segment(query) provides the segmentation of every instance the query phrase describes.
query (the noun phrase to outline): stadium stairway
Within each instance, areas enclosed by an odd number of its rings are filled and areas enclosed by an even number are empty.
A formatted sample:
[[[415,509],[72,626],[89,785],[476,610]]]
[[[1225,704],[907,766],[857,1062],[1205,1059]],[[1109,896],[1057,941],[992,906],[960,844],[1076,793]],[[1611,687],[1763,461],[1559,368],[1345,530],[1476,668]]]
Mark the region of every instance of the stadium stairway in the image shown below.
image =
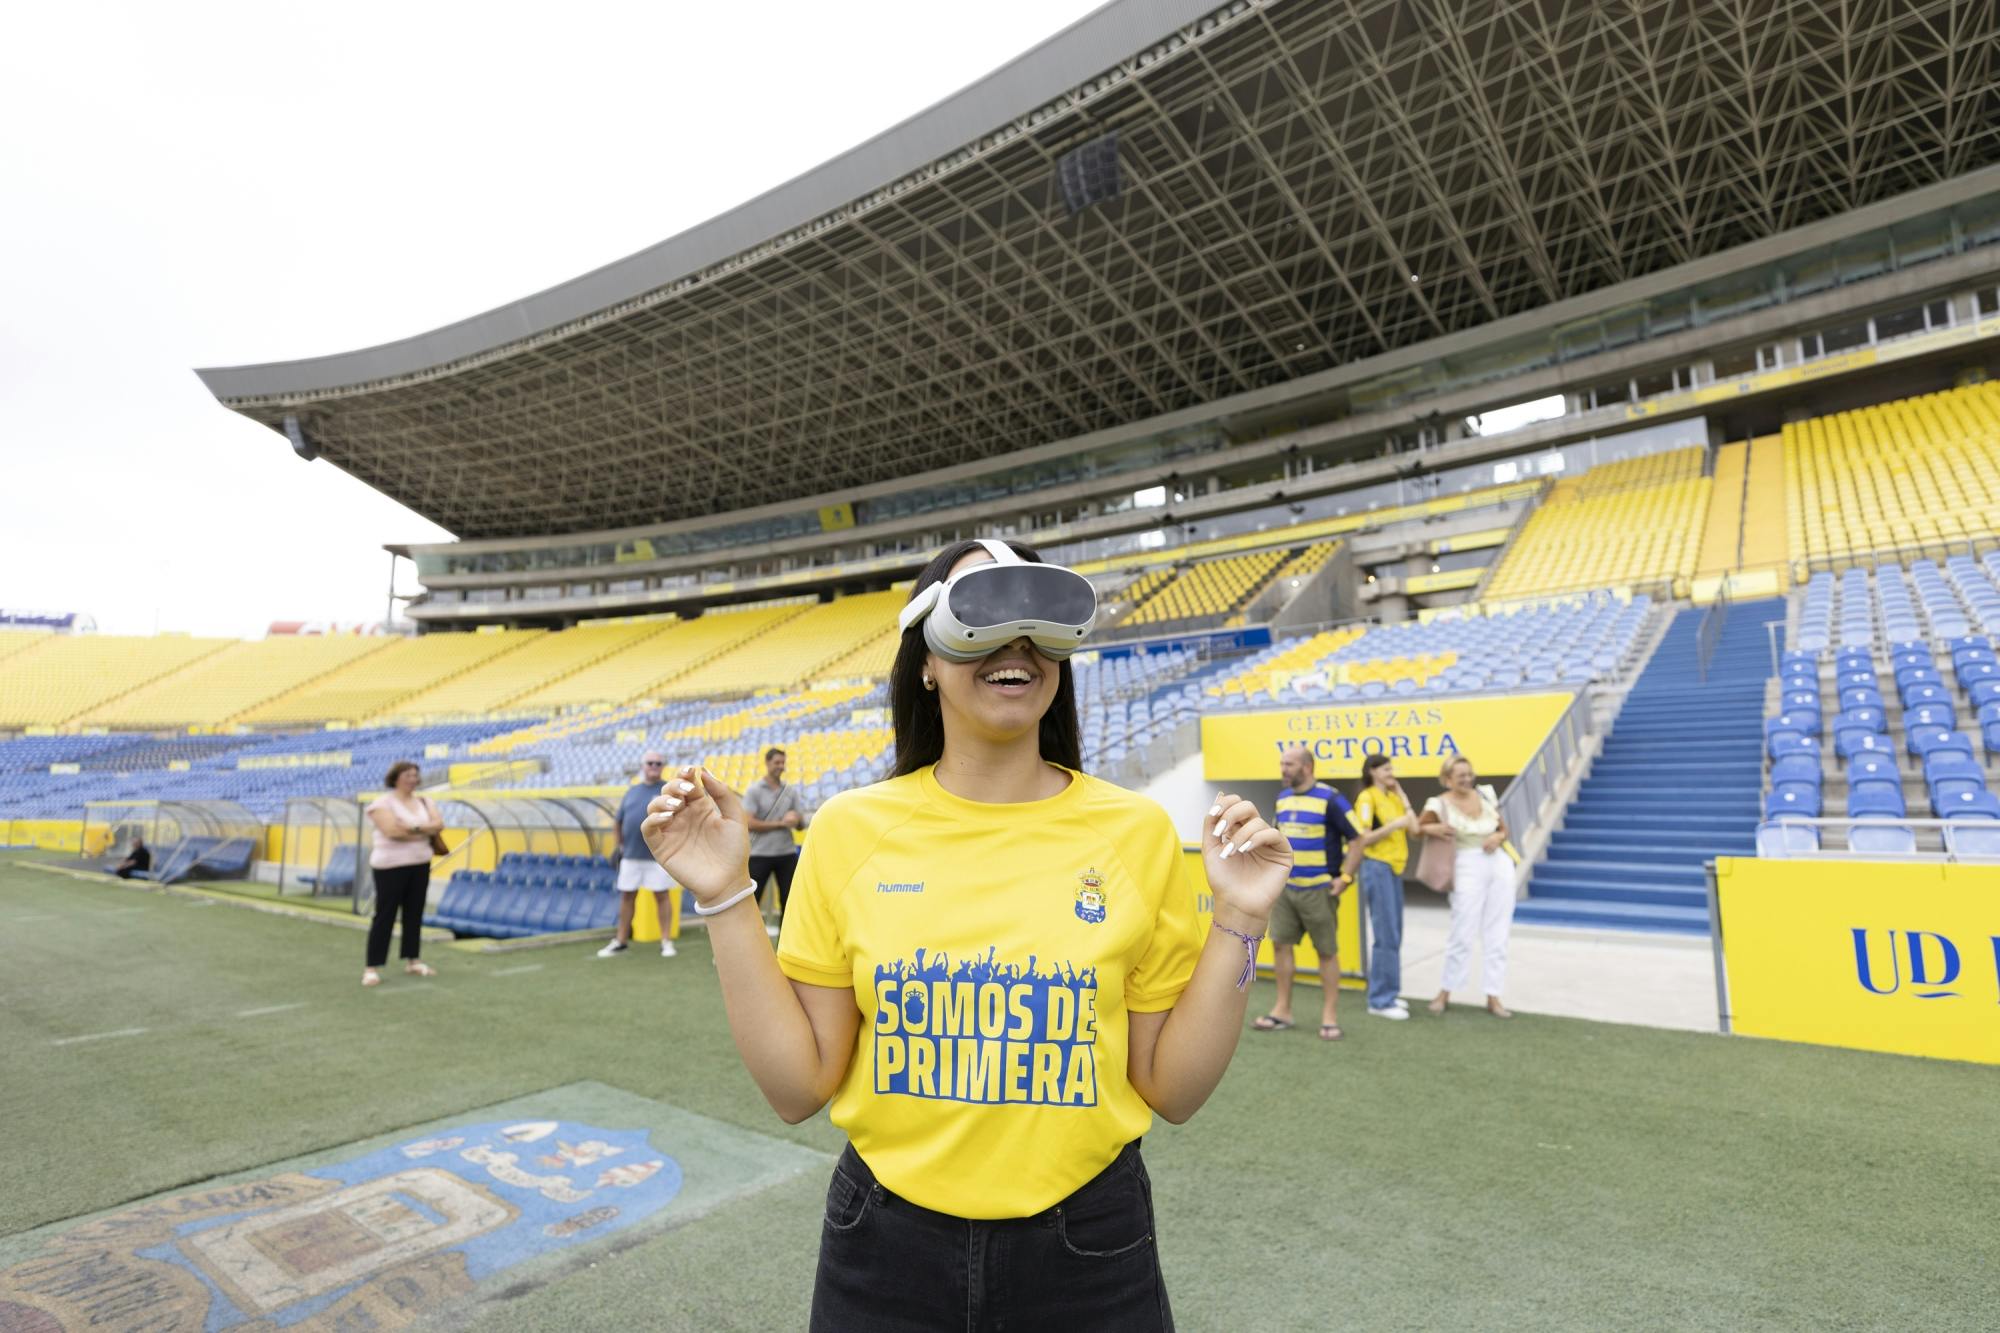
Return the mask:
[[[1762,793],[1762,715],[1771,663],[1764,622],[1783,614],[1781,599],[1735,604],[1725,622],[1704,682],[1696,661],[1701,608],[1680,611],[1628,696],[1596,761],[1532,877],[1529,898],[1518,905],[1516,920],[1524,923],[1707,935],[1705,862],[1718,855],[1754,856]]]

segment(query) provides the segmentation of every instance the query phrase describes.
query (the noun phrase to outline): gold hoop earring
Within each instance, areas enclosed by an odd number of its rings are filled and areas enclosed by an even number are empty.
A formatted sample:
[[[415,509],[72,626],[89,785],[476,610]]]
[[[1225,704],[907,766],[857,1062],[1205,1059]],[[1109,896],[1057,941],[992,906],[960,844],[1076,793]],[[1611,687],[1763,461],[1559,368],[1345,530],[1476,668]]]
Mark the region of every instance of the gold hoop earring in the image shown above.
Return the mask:
[[[935,691],[936,687],[935,682],[931,677],[925,676],[922,681],[924,688],[928,691]]]

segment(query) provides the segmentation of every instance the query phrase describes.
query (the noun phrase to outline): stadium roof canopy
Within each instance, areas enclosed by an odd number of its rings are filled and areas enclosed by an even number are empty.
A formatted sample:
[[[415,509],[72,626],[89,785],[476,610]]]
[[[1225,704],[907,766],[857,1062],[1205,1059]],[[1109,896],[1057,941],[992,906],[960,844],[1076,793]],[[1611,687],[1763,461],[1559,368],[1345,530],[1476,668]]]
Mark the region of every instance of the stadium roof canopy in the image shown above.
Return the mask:
[[[278,429],[292,416],[310,448],[463,538],[534,536],[673,521],[869,485],[1200,406],[1636,278],[2000,162],[2000,7],[1991,0],[1696,0],[1608,5],[1566,0],[1268,0],[1116,0],[973,86],[812,171],[696,228],[554,289],[401,342],[302,361],[199,372],[223,404]],[[1072,215],[1059,186],[1059,158],[1115,135],[1119,193]],[[696,465],[670,474],[657,463],[669,446]]]

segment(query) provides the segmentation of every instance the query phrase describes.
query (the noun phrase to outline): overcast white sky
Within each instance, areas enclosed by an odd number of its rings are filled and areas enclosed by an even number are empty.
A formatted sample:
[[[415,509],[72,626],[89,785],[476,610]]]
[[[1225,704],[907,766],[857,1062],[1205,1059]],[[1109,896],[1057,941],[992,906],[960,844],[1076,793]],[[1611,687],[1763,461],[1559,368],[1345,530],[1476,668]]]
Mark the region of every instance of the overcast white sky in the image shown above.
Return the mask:
[[[421,0],[169,5],[76,1],[15,7],[0,53],[0,606],[89,612],[106,632],[187,631],[255,637],[274,619],[378,620],[384,611],[389,541],[440,539],[441,530],[325,463],[297,461],[281,437],[223,410],[205,393],[191,368],[316,356],[413,334],[537,291],[656,242],[792,176],[946,96],[1097,7],[1101,0],[1022,0],[972,6],[921,0],[715,4],[429,4]]]

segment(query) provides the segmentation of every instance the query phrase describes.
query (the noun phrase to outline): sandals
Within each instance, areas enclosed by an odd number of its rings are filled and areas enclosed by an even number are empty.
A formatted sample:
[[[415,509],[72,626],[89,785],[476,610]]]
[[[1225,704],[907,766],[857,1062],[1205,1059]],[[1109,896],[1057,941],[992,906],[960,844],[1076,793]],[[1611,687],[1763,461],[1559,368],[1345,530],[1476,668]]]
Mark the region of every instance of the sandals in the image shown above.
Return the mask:
[[[1251,1025],[1254,1030],[1264,1032],[1276,1032],[1288,1030],[1296,1026],[1292,1019],[1281,1019],[1267,1013],[1253,1020]]]
[[[1510,1019],[1514,1016],[1511,1010],[1507,1009],[1497,998],[1489,998],[1487,1005],[1487,1011],[1494,1017],[1504,1019]]]
[[[364,970],[362,984],[364,988],[380,986],[382,979],[377,969],[370,968]]]
[[[1338,1041],[1344,1038],[1344,1032],[1338,1024],[1320,1024],[1318,1031],[1319,1038],[1324,1041]]]
[[[410,960],[405,967],[406,974],[422,977],[432,977],[437,975],[437,970],[419,960]]]

